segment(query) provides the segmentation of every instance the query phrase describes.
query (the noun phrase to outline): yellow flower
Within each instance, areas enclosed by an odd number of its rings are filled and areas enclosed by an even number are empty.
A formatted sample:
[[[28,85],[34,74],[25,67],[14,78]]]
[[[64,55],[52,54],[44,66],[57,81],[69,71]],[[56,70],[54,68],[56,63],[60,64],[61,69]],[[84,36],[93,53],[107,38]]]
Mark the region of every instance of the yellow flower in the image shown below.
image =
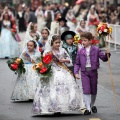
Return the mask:
[[[39,68],[40,68],[38,64],[36,64],[36,69]]]
[[[38,64],[39,68],[42,68],[43,67],[43,63],[41,62],[39,63]]]
[[[104,23],[100,22],[102,23],[99,23],[98,27],[99,29],[102,25],[103,26]]]
[[[36,70],[36,65],[33,65],[32,69],[35,70]]]
[[[75,34],[74,39],[75,41],[77,38]]]
[[[109,33],[112,33],[112,27],[109,28]]]
[[[74,44],[78,44],[78,41],[74,41]]]
[[[18,57],[15,61],[16,64],[19,64],[21,61],[20,57],[19,59]]]
[[[99,29],[97,26],[97,31],[98,33]]]
[[[73,37],[75,38],[73,39],[78,41],[80,38],[78,34],[77,34]]]

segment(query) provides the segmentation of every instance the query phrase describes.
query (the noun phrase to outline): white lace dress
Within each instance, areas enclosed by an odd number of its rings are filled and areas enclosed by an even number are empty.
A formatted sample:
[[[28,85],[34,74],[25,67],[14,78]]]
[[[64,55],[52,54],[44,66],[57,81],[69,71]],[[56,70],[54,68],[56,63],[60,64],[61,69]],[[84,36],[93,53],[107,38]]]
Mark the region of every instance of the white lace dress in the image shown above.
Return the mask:
[[[30,22],[27,28],[27,30],[24,37],[24,40],[22,41],[21,50],[22,51],[26,48],[27,42],[31,41],[29,40],[34,40],[36,42],[37,46],[37,51],[39,51],[39,46],[36,40],[36,36],[39,36],[40,38],[41,35],[39,31],[36,31],[36,33],[34,37],[33,38],[30,34],[31,30],[31,26],[32,22]]]
[[[35,91],[39,82],[40,78],[36,72],[32,69],[33,64],[29,62],[28,61],[23,59],[25,64],[25,68],[26,70],[25,74],[19,75],[18,75],[14,88],[11,98],[13,100],[18,101],[16,100],[22,101],[26,101],[30,99],[33,99],[34,97]],[[40,58],[40,53],[35,52],[35,53],[29,56],[32,58],[35,62],[39,56]]]
[[[37,87],[35,94],[32,111],[35,114],[46,114],[58,112],[62,112],[71,111],[80,110],[80,106],[81,98],[79,89],[77,85],[73,76],[67,71],[69,70],[64,69],[58,65],[54,62],[53,61],[52,66],[53,74],[51,78],[47,79],[40,79],[40,83]],[[70,58],[65,49],[61,48],[60,52],[56,56],[59,58],[65,58],[70,60]],[[67,65],[70,65],[72,63],[67,63]]]
[[[11,58],[18,57],[20,55],[20,51],[19,46],[17,42],[14,38],[10,30],[8,30],[7,28],[2,26],[2,28],[0,38],[0,58],[4,58],[7,57]],[[11,27],[11,25],[10,21],[3,21],[3,25],[7,26],[9,29],[11,29],[10,25]]]

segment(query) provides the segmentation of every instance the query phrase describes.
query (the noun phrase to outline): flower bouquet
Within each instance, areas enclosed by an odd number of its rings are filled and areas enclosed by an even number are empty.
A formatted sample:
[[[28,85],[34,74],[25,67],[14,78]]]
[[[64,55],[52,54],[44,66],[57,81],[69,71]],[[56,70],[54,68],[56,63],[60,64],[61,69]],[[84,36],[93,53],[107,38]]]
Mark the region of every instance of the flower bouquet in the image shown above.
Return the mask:
[[[72,21],[72,23],[76,24],[77,22],[75,18],[74,18],[70,21]]]
[[[107,41],[106,40],[106,36],[108,36],[109,38],[109,36],[113,39],[111,35],[112,31],[112,27],[111,27],[106,23],[101,23],[98,25],[97,32],[99,36],[99,37],[103,37],[105,42],[106,48],[107,50],[108,48]],[[110,60],[108,52],[107,54],[108,62],[108,66],[110,74],[111,84],[114,95],[114,100],[116,108],[117,113],[118,111],[118,105],[117,101],[116,94],[114,86],[114,82],[112,74],[112,70],[110,64]]]
[[[14,24],[11,29],[12,34],[14,38],[16,37],[14,37],[17,32],[17,26]]]
[[[52,55],[50,54],[49,54],[45,55],[45,56],[41,58],[40,62],[37,64],[33,65],[33,70],[37,70],[35,71],[43,78],[48,78],[52,76],[51,63],[52,59]]]
[[[38,42],[40,38],[40,36],[37,32],[36,35],[35,34],[34,39]]]
[[[20,42],[21,40],[19,34],[18,36],[17,27],[15,23],[12,27],[11,31],[12,33],[12,35],[17,42]]]
[[[104,37],[109,35],[110,37],[112,32],[112,27],[111,27],[106,23],[100,23],[97,28],[97,31],[99,38]]]
[[[9,60],[8,59],[7,63],[10,69],[16,73],[14,74],[20,74],[25,73],[24,63],[22,59],[20,58],[13,58]]]
[[[77,34],[74,36],[74,40],[73,44],[75,45],[82,44],[82,39],[81,41],[80,36],[81,35]]]

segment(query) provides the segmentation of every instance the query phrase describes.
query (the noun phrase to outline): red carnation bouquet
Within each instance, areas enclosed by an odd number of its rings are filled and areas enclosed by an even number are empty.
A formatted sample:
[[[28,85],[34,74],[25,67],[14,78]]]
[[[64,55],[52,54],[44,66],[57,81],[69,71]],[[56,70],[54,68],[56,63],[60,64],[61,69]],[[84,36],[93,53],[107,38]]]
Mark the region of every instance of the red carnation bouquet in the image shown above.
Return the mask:
[[[37,73],[40,74],[42,78],[48,78],[52,76],[51,63],[52,59],[52,55],[50,54],[48,54],[46,55],[39,60],[41,61],[37,64],[33,65],[33,70],[36,70]]]
[[[15,23],[12,25],[11,31],[14,38],[15,38],[15,34],[17,33],[17,27]]]
[[[11,29],[12,36],[13,36],[16,41],[21,41],[17,39],[16,36],[17,34],[18,36],[17,32],[17,28],[16,24],[14,24]],[[19,39],[20,39],[20,38],[19,37]]]
[[[71,21],[75,24],[77,23],[76,19],[74,17]]]
[[[17,42],[20,42],[21,40],[19,34],[18,36],[17,26],[15,20],[11,20],[13,25],[12,26],[11,31],[12,35]]]
[[[99,37],[103,37],[108,35],[111,36],[112,31],[112,27],[111,27],[106,23],[100,23],[97,28],[97,32]]]
[[[7,63],[10,69],[16,73],[14,74],[20,74],[25,73],[24,63],[22,59],[20,58],[13,58],[9,60],[8,59]]]

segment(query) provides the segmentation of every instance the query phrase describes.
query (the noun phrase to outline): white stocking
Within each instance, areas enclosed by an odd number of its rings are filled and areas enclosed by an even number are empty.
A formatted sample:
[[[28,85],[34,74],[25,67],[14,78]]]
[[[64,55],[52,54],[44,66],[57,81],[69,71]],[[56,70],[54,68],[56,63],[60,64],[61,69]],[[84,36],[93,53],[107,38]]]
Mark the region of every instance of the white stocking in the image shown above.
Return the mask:
[[[84,94],[85,106],[86,104],[87,111],[88,109],[90,113],[91,110],[90,104],[91,102],[91,98],[90,94]]]

